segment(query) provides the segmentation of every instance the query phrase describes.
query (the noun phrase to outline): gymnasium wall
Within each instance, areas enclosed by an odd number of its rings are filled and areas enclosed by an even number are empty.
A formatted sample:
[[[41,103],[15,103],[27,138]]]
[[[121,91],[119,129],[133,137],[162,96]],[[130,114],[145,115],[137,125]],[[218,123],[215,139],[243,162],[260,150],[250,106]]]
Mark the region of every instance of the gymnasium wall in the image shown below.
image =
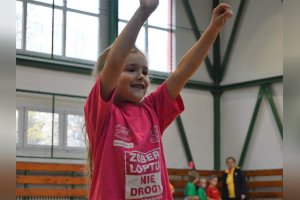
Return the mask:
[[[281,45],[281,30],[279,16],[278,5],[272,0],[259,0],[260,4],[249,3],[245,17],[238,35],[236,44],[233,48],[233,52],[223,84],[230,83],[282,74]],[[181,94],[185,103],[185,111],[182,115],[182,119],[196,168],[201,169],[213,169],[213,99],[210,92],[191,89],[184,89]],[[225,92],[222,96],[222,137],[221,148],[222,163],[227,155],[235,155],[238,159],[243,143],[243,138],[246,134],[257,96],[258,88]],[[16,66],[16,88],[57,93],[87,96],[93,84],[93,78],[84,75],[18,66]],[[260,119],[250,143],[249,150],[245,163],[245,168],[266,168],[281,167],[281,145],[278,131],[268,104],[264,101],[259,115]],[[196,40],[185,10],[181,0],[175,0],[176,14],[175,19],[177,27],[175,31],[176,59],[177,63],[187,50],[194,44]],[[188,168],[184,150],[176,124],[174,122],[165,132],[163,139],[165,155],[168,167],[173,168]],[[211,17],[211,0],[189,0],[200,31],[204,31],[209,22]],[[246,15],[260,9],[256,9],[270,1],[268,9],[273,12],[268,18],[270,24],[257,26],[256,22],[263,24],[264,20],[256,20],[252,22]],[[273,86],[276,93],[275,101],[282,118],[282,83]],[[211,82],[204,64],[191,79],[200,81]],[[224,29],[221,39],[224,50],[231,30],[230,25]],[[273,56],[271,60],[261,58],[255,61],[255,66],[252,66],[254,54]],[[256,33],[250,41],[248,33],[250,29]],[[268,42],[266,48],[262,42],[266,37]],[[231,0],[233,7],[237,7],[236,1]],[[152,91],[157,85],[152,84],[149,91]],[[265,36],[268,29],[272,37]],[[277,45],[273,50],[272,42]],[[264,153],[260,153],[257,144]],[[253,45],[254,41],[256,45],[262,45],[259,47]],[[209,57],[212,61],[211,51]],[[255,42],[257,37],[260,42]],[[265,12],[259,15],[267,15]],[[254,161],[258,163],[254,167]],[[235,108],[238,104],[240,109]],[[67,162],[63,160],[57,162]]]
[[[175,0],[176,10],[176,14],[175,18],[176,22],[176,59],[178,63],[183,55],[195,44],[196,40],[194,33],[193,27],[192,27],[187,14],[186,10],[182,1],[180,0]],[[211,18],[212,0],[200,0],[202,1],[194,0],[190,0],[190,5],[198,27],[201,33],[205,30],[209,23]],[[213,83],[209,76],[207,70],[205,64],[202,64],[200,68],[194,75],[192,78],[194,80]],[[212,52],[213,51],[209,51],[209,56],[212,63]]]
[[[182,118],[187,135],[191,150],[197,166],[201,167],[204,166],[209,170],[213,166],[212,149],[213,151],[212,140],[213,115],[212,108],[212,98],[209,92],[189,89],[183,89],[182,96],[186,106],[186,109],[182,116]],[[16,77],[17,77],[16,86],[19,89],[25,89],[37,91],[43,91],[56,93],[78,95],[87,96],[89,91],[93,84],[93,79],[88,76],[48,70],[17,66]],[[186,168],[188,167],[184,151],[176,124],[172,123],[165,133],[163,140],[166,159],[169,167],[180,168]],[[158,86],[153,84],[148,91],[152,91]],[[196,140],[198,141],[196,143],[192,142]],[[212,152],[210,153],[204,151],[206,151]]]
[[[221,136],[221,152],[222,168],[225,168],[224,160],[229,156],[234,156],[238,162],[240,157],[247,133],[258,95],[259,87],[253,87],[253,88],[228,91],[222,95],[221,124],[222,135]],[[248,169],[262,169],[283,168],[283,151],[282,140],[278,129],[269,103],[266,97],[264,97],[259,109],[255,124],[246,155],[243,168]],[[281,120],[283,119],[283,90],[281,82],[271,85],[274,101],[279,113]]]
[[[222,85],[276,76],[283,74],[283,38],[282,7],[282,1],[266,0],[251,0],[246,3],[233,49]],[[251,87],[251,88],[227,91],[222,95],[222,108],[221,116],[222,122],[221,131],[222,129],[221,147],[222,167],[225,167],[224,159],[228,156],[233,155],[239,160],[258,94],[259,87]],[[245,158],[244,169],[282,168],[283,164],[282,141],[271,109],[268,101],[265,97],[260,108],[246,157]],[[283,83],[277,83],[271,85],[274,100],[278,110],[281,120],[283,120]],[[233,24],[234,20],[232,20],[224,31],[221,38],[222,44],[222,57],[226,48]],[[234,12],[236,13],[239,5],[238,1],[232,0],[227,0],[232,6]]]
[[[283,74],[283,37],[282,0],[247,0],[245,6],[244,11],[240,23],[240,27],[237,33],[231,56],[229,60],[227,72],[222,83],[220,84],[228,84],[275,76]],[[236,14],[221,34],[221,44],[222,42],[221,55],[223,56],[225,52]],[[234,13],[237,14],[239,3],[241,1],[232,0],[226,0],[232,7]]]
[[[210,93],[206,91],[200,91],[189,89],[185,89],[181,92],[186,106],[186,109],[182,116],[182,118],[194,160],[197,168],[208,169],[212,169],[213,165],[213,148],[212,144],[213,140],[213,120],[212,97]],[[87,96],[89,91],[93,84],[93,78],[84,75],[33,68],[20,66],[16,66],[16,88],[57,93],[77,95]],[[168,167],[179,168],[187,168],[188,166],[184,150],[176,124],[174,122],[166,131],[163,139],[165,155]],[[177,63],[181,56],[195,43],[195,38],[188,19],[181,1],[175,1],[176,13],[175,20],[180,28],[176,28],[176,43],[177,48],[176,55]],[[201,6],[197,5],[199,1],[191,1],[191,5],[197,15],[198,21],[201,27],[205,27],[209,21],[209,17],[210,11],[205,8],[211,4],[209,0],[201,1]],[[200,78],[194,76],[194,80],[210,81],[205,68],[203,66],[198,74]],[[153,84],[150,88],[151,91],[158,86]],[[55,159],[55,162],[66,162],[65,160],[61,161]],[[197,7],[201,8],[201,12],[197,12]]]

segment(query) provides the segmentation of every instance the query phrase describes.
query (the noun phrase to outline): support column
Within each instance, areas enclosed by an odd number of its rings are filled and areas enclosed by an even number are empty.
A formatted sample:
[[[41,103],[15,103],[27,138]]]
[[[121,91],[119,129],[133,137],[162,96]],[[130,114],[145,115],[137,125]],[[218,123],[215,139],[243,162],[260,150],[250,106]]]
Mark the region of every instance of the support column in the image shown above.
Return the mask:
[[[222,91],[218,89],[214,89],[216,90],[212,91],[213,96],[214,100],[214,169],[216,170],[220,170],[221,156],[221,99]]]

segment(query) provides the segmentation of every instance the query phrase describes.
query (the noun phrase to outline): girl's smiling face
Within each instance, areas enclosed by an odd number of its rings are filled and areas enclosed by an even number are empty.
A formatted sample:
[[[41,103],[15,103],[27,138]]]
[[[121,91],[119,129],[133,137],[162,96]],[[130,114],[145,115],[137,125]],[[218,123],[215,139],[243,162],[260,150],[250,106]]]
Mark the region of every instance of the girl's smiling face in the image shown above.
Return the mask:
[[[123,72],[122,72],[117,84],[116,91],[116,102],[126,102],[139,103],[143,98],[146,94],[149,84],[150,81],[148,75],[148,63],[146,57],[142,53],[138,52],[133,52],[128,55],[128,56],[125,63]]]

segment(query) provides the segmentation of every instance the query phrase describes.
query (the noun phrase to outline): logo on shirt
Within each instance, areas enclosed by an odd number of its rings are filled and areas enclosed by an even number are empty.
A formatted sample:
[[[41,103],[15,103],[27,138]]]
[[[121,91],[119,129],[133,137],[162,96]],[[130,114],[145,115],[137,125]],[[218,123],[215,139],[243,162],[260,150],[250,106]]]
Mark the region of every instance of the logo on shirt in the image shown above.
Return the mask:
[[[159,131],[157,126],[153,126],[153,127],[154,128],[149,131],[150,135],[150,141],[151,143],[155,143],[160,141],[160,136]]]
[[[132,143],[125,142],[121,140],[114,140],[113,142],[113,146],[118,146],[126,148],[133,148],[134,146],[134,144]]]
[[[163,189],[161,181],[160,156],[159,149],[157,148],[145,153],[137,151],[125,152],[125,169],[126,175],[125,173],[126,184],[125,182],[126,199],[144,199],[153,197],[154,198],[159,196],[163,193]]]
[[[130,129],[129,129],[126,127],[119,124],[115,126],[115,136],[125,141],[130,141],[132,138]]]

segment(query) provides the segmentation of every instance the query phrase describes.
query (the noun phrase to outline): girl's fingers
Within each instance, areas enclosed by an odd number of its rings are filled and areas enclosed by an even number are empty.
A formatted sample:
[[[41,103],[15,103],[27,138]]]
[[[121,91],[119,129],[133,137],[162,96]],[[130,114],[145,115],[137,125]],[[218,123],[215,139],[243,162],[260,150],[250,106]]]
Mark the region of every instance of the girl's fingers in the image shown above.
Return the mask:
[[[225,19],[233,16],[233,15],[232,11],[228,9],[228,10],[224,12],[224,13],[219,16],[220,19]]]
[[[220,4],[216,7],[214,12],[219,15],[223,14],[224,13],[228,10],[231,10],[231,8],[228,4],[222,3]]]
[[[226,8],[230,8],[230,5],[225,3],[221,3],[217,6],[220,7],[218,6]]]

